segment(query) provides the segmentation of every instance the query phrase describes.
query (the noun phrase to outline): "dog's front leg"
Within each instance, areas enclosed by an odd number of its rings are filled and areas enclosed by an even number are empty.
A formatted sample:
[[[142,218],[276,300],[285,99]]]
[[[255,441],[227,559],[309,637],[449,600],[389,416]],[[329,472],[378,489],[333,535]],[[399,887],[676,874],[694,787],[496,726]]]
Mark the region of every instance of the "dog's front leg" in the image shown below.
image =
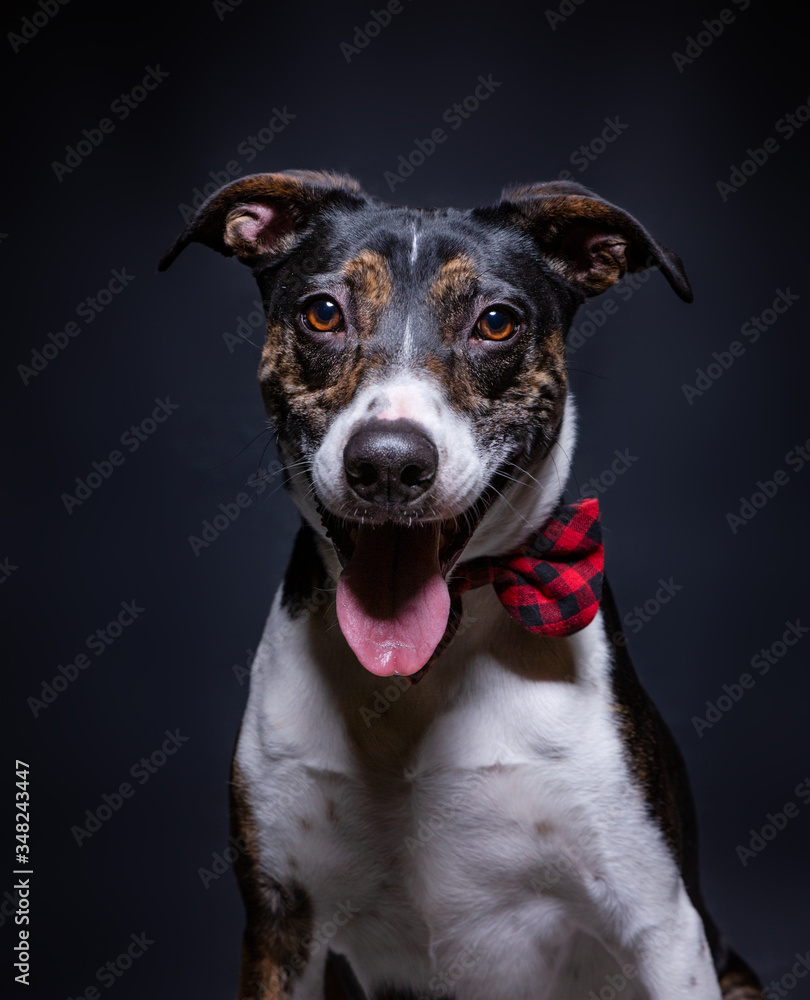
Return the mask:
[[[312,921],[307,898],[294,889],[290,892],[279,885],[265,882],[245,884],[240,875],[240,885],[246,908],[246,924],[243,936],[238,1000],[286,1000],[303,995],[322,995],[323,968],[313,968],[308,952],[307,940]],[[318,983],[312,986],[304,982],[314,977]]]
[[[287,1000],[291,997],[323,996],[324,961],[317,962],[311,959],[310,948],[313,921],[312,904],[304,888],[294,881],[282,882],[263,869],[259,861],[258,834],[244,781],[234,758],[231,777],[231,820],[232,842],[238,847],[234,868],[245,908],[246,924],[243,937],[238,1000]]]
[[[653,919],[636,938],[634,946],[624,953],[637,972],[637,979],[656,1000],[721,1000],[721,990],[701,919],[688,897],[682,885],[668,907],[659,906],[658,920]],[[647,918],[653,918],[649,903],[647,909]]]

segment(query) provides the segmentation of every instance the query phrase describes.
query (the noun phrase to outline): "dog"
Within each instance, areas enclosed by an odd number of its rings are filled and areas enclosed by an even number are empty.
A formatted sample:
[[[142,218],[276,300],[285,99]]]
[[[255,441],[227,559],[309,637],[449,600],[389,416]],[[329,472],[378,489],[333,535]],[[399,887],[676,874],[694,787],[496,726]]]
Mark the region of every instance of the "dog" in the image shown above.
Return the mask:
[[[694,813],[681,754],[634,672],[605,574],[596,500],[562,503],[577,426],[566,373],[565,338],[579,304],[632,272],[656,266],[681,300],[693,300],[682,262],[630,215],[576,183],[557,181],[506,188],[497,204],[472,210],[406,208],[380,203],[349,177],[314,170],[244,176],[209,197],[158,265],[162,271],[194,241],[250,266],[262,292],[268,327],[259,369],[261,391],[302,526],[252,666],[250,694],[232,762],[231,827],[243,849],[234,864],[246,911],[239,998],[324,998],[499,1000],[642,1000],[752,1000],[763,995],[755,972],[724,944],[702,901],[698,880]]]

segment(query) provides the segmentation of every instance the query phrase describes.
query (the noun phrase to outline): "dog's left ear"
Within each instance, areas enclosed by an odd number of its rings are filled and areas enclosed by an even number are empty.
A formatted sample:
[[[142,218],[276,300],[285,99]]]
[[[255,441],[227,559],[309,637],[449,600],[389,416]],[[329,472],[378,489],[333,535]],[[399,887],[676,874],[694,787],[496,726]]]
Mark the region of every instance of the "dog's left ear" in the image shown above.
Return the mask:
[[[586,297],[601,293],[629,272],[634,272],[657,266],[676,293],[686,302],[693,301],[693,294],[680,259],[675,253],[655,240],[640,223],[625,211],[605,201],[582,185],[564,180],[510,187],[503,190],[499,209],[513,207],[516,221],[530,232],[553,267]]]
[[[314,171],[288,171],[283,173],[249,175],[222,187],[203,204],[160,261],[157,269],[164,272],[187,245],[197,241],[227,256],[235,256],[248,266],[255,267],[291,249],[318,214],[337,204],[347,207],[360,207],[369,200],[354,179],[345,175]]]

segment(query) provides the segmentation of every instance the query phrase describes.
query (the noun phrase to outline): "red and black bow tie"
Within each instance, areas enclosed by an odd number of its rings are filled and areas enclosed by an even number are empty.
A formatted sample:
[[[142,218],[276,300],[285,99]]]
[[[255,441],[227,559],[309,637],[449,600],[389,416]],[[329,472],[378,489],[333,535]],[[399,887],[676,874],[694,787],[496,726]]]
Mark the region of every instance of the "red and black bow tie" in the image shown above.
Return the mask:
[[[604,556],[597,498],[586,498],[567,505],[561,504],[541,528],[517,549],[498,557],[482,557],[457,565],[449,581],[451,610],[447,629],[428,664],[410,678],[413,683],[417,682],[449,644],[458,629],[462,615],[462,595],[468,590],[492,584],[504,608],[516,622],[534,634],[558,637],[570,635],[582,629],[592,621],[599,607],[602,591]]]

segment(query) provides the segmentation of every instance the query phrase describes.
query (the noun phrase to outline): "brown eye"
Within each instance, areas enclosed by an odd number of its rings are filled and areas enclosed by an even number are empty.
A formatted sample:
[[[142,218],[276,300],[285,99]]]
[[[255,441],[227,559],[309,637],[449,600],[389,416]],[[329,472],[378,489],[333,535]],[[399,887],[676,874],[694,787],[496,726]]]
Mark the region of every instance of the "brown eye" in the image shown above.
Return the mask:
[[[302,316],[305,325],[310,329],[317,332],[334,332],[341,328],[343,321],[342,312],[336,303],[328,298],[320,298],[309,303],[304,310]]]
[[[512,337],[517,327],[517,322],[512,313],[503,308],[493,308],[484,312],[479,319],[474,331],[479,338],[494,341],[502,341]]]

